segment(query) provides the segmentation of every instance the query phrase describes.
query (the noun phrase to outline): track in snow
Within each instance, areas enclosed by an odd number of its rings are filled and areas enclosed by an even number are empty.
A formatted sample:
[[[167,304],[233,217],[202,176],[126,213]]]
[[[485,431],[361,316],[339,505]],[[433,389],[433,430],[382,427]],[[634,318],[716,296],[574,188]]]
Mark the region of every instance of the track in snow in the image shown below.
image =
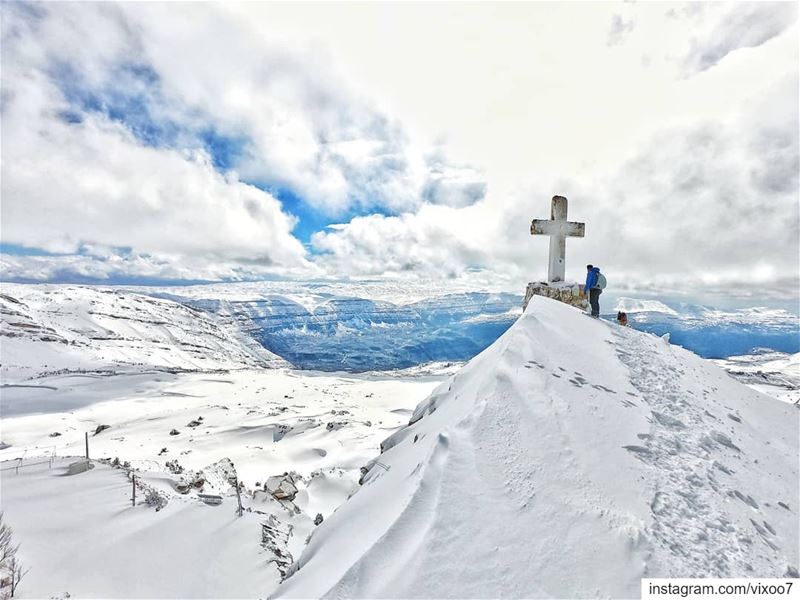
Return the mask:
[[[696,400],[699,393],[706,399],[718,389],[712,386],[694,391],[678,384],[686,374],[672,354],[657,351],[657,346],[666,344],[659,338],[630,334],[628,330],[620,329],[612,333],[621,342],[616,346],[618,357],[630,368],[631,382],[641,395],[639,399],[652,410],[651,431],[640,434],[641,444],[625,447],[658,472],[657,483],[650,505],[653,519],[651,530],[653,539],[692,567],[692,572],[683,573],[684,577],[727,577],[745,572],[766,573],[781,555],[775,539],[775,530],[761,510],[756,490],[729,489],[725,481],[748,457],[735,441],[741,418],[720,405],[718,416],[700,408]],[[743,502],[752,508],[752,517],[746,527],[729,519],[721,508],[728,502]]]

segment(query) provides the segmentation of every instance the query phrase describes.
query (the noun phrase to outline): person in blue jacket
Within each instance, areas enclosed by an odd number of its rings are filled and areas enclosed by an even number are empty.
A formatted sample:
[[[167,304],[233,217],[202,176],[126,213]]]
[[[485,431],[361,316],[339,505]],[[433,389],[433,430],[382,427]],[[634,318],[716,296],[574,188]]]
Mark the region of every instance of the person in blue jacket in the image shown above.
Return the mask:
[[[599,297],[602,292],[602,288],[598,285],[600,281],[600,269],[590,264],[587,267],[587,276],[585,286],[585,293],[589,296],[589,300],[591,308],[591,316],[598,318],[600,313],[599,304]]]

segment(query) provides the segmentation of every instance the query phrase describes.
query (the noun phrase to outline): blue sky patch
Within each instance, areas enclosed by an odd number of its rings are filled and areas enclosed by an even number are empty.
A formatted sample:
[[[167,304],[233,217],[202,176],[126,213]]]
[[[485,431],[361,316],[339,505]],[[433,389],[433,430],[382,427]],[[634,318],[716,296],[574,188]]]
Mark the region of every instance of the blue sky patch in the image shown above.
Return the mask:
[[[269,193],[281,202],[284,211],[297,217],[299,221],[292,232],[294,236],[304,244],[313,254],[313,249],[310,245],[311,235],[340,220],[333,219],[316,210],[292,191],[286,188],[271,186],[258,183],[251,184]]]
[[[251,140],[247,135],[225,133],[208,120],[198,125],[194,119],[188,124],[173,120],[160,108],[169,104],[163,94],[159,75],[150,65],[134,62],[120,63],[103,85],[91,87],[71,63],[55,62],[48,73],[62,92],[70,107],[61,111],[60,118],[68,124],[79,125],[91,114],[100,115],[125,127],[141,144],[151,147],[181,150],[202,148],[207,152],[214,168],[221,172],[237,169],[250,150]],[[288,186],[244,179],[242,181],[269,192],[282,203],[284,211],[299,218],[293,233],[314,255],[314,249],[309,245],[312,235],[335,223],[347,223],[354,217],[378,213],[387,216],[393,214],[378,203],[353,201],[348,210],[333,217],[313,206]],[[20,247],[9,246],[8,254],[22,254]],[[199,115],[188,107],[182,107],[185,114]],[[35,255],[38,251],[27,248],[28,255]]]
[[[224,135],[212,127],[199,132],[199,138],[203,143],[206,150],[211,158],[213,166],[218,170],[223,171],[227,171],[235,168],[237,164],[243,156],[250,142],[246,136],[230,136]]]
[[[63,256],[63,254],[49,252],[45,250],[38,248],[29,247],[22,245],[0,242],[0,254],[5,254],[19,256]]]

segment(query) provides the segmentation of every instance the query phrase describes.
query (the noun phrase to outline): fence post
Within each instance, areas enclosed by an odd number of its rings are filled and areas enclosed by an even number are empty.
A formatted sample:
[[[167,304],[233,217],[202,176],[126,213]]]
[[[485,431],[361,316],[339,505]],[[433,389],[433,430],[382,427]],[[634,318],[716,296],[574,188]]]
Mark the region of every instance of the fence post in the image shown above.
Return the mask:
[[[238,516],[241,517],[243,513],[239,483],[238,478],[238,476],[236,476],[235,483],[237,499],[238,507]]]
[[[87,461],[89,458],[89,447],[88,436],[88,432],[85,432],[85,454]]]

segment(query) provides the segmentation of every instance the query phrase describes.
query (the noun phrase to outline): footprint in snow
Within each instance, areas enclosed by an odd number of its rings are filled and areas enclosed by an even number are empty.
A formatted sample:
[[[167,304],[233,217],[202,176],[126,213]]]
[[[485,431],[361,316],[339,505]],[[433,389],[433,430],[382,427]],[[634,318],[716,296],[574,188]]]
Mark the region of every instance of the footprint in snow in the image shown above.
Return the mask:
[[[602,385],[596,384],[592,384],[592,387],[596,389],[610,393],[616,394],[616,391],[613,390]]]
[[[731,439],[723,433],[712,431],[710,435],[713,440],[720,444],[724,446],[735,450],[741,452],[741,449],[733,443]]]
[[[745,496],[744,494],[737,490],[727,492],[729,496],[737,498],[748,505],[757,510],[759,507],[758,503],[749,495]]]
[[[714,461],[712,466],[726,474],[731,475],[733,474],[733,471],[721,463],[717,461]]]
[[[770,540],[768,531],[757,522],[751,518],[750,520],[752,524],[763,540],[770,548],[774,550],[778,550],[780,548]],[[766,526],[767,524],[765,521],[764,523]]]
[[[653,418],[660,424],[666,427],[677,429],[685,429],[686,425],[680,420],[665,414],[660,413],[655,411],[652,411]]]
[[[635,445],[627,445],[622,447],[629,451],[634,453],[648,455],[646,454],[651,454],[651,450],[643,446]]]

